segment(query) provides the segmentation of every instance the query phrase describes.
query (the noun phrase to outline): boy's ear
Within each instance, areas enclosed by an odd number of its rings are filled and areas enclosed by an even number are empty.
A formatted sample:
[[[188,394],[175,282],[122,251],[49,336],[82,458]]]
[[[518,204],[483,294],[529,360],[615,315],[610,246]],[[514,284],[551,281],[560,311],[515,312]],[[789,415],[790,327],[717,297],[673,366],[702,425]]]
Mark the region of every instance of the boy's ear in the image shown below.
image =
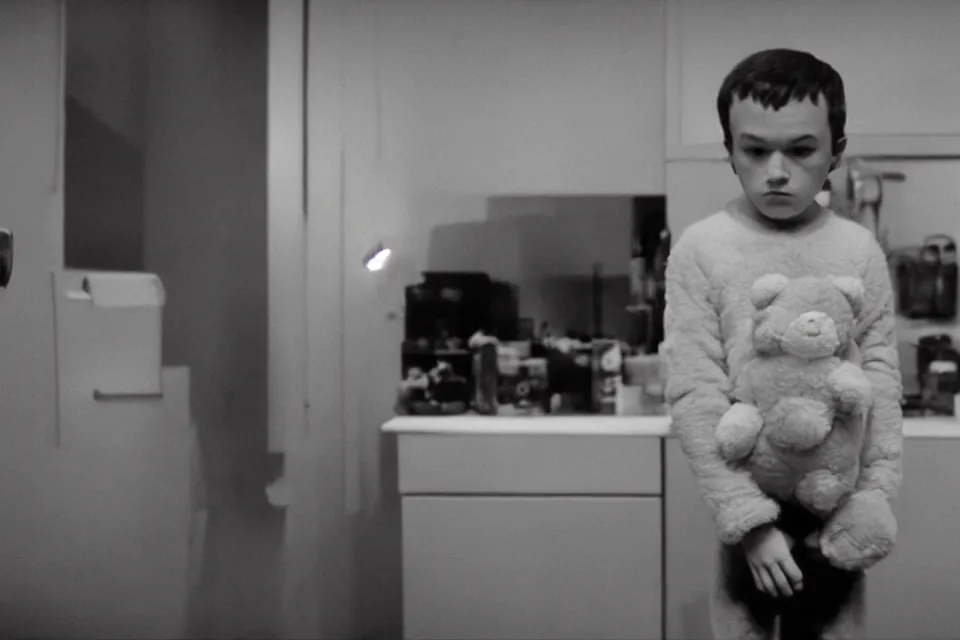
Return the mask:
[[[734,174],[736,175],[737,171],[733,163],[732,152],[732,143],[729,138],[725,138],[723,144],[727,154],[727,161],[731,168]]]
[[[834,145],[833,154],[833,159],[830,166],[830,171],[832,172],[839,168],[842,162],[844,153],[847,145],[847,138],[844,137],[837,140]]]

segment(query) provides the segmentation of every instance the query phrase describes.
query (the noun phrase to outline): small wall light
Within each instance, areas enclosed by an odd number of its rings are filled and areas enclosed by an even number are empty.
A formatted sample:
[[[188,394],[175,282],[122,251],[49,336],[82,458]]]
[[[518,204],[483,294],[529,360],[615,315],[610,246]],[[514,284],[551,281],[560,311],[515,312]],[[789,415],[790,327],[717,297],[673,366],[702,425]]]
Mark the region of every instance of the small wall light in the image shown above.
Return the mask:
[[[392,253],[389,248],[384,247],[382,243],[378,243],[375,247],[364,256],[363,261],[365,268],[369,271],[374,272],[381,271],[386,265]]]

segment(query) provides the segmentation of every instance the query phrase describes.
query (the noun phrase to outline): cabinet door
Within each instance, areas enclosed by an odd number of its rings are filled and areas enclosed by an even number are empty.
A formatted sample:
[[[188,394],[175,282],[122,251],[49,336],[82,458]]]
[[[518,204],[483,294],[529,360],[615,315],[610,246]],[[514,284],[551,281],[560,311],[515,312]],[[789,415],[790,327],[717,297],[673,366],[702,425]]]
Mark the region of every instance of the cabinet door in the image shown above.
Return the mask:
[[[757,2],[753,0],[667,0],[667,54],[667,156],[671,159],[723,157],[722,134],[716,111],[716,94],[724,77],[743,57],[765,48],[790,47],[807,50],[831,64],[844,78],[848,110],[848,154],[887,155],[955,155],[960,153],[960,113],[954,108],[960,98],[960,75],[944,71],[955,58],[956,25],[960,22],[960,3],[937,0],[869,0],[809,0],[803,3]]]
[[[898,538],[895,552],[868,572],[866,617],[867,637],[876,640],[896,640],[904,638],[930,640],[960,637],[960,552],[957,548],[957,533],[960,529],[960,439],[910,438],[905,441],[903,488],[894,508],[898,519]]]
[[[709,610],[710,585],[716,567],[718,545],[715,526],[701,497],[698,486],[676,438],[669,438],[665,444],[664,466],[665,534],[665,638],[669,640],[683,640],[712,637]]]
[[[661,638],[661,502],[660,498],[596,497],[407,497],[403,499],[404,620],[406,639],[428,640],[605,639],[641,640]]]

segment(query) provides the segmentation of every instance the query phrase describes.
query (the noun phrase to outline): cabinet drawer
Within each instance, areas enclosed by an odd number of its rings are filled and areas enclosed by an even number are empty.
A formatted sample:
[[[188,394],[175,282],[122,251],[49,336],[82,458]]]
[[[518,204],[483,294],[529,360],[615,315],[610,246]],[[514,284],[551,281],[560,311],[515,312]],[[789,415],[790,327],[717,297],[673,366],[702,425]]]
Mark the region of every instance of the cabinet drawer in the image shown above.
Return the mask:
[[[661,439],[656,437],[602,435],[594,436],[568,435],[487,435],[401,434],[398,443],[400,492],[404,494],[446,494],[609,495],[657,496],[661,494]]]
[[[662,636],[661,498],[611,497],[445,497],[416,496],[402,498],[404,633],[406,640],[653,640]]]

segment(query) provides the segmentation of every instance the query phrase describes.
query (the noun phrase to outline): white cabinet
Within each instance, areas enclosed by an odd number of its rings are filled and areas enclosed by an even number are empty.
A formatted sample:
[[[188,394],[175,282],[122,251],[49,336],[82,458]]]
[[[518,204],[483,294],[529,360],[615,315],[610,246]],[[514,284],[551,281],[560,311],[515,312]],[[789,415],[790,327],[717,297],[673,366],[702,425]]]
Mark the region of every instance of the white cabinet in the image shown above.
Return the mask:
[[[650,640],[662,638],[663,567],[662,554],[661,439],[653,437],[526,435],[456,435],[403,434],[399,436],[400,486],[402,494],[402,525],[404,636],[409,640],[580,640],[587,638]]]
[[[665,640],[683,640],[712,637],[709,613],[710,582],[714,574],[717,557],[717,543],[714,525],[708,511],[701,498],[698,486],[676,438],[665,439],[664,456],[665,541]]]
[[[660,638],[661,568],[659,548],[661,536],[661,498],[557,496],[545,497],[417,497],[403,498],[404,601],[406,638],[424,640],[476,639],[481,640],[578,640],[589,638],[633,640]]]
[[[960,439],[912,438],[905,441],[903,487],[895,508],[898,519],[898,542],[894,553],[870,571],[867,587],[867,637],[873,640],[895,640],[906,638],[925,640],[957,637],[960,629],[960,554],[957,548],[957,533],[960,527]]]
[[[722,134],[716,111],[716,94],[724,77],[741,58],[763,48],[788,47],[808,50],[833,65],[844,78],[848,108],[849,152],[856,154],[907,155],[960,155],[960,114],[954,106],[960,101],[960,76],[948,71],[956,57],[956,29],[960,21],[960,3],[937,0],[869,0],[812,0],[803,3],[759,2],[752,0],[667,0],[667,109],[667,160],[723,157]]]
[[[9,482],[11,475],[3,476],[6,496],[3,506],[4,548],[0,551],[3,573],[0,582],[0,637],[123,638],[186,638],[188,600],[199,576],[206,515],[195,509],[198,488],[191,464],[199,453],[189,413],[189,371],[185,366],[163,370],[163,398],[138,400],[78,398],[64,405],[60,421],[61,446],[31,460],[36,475]],[[12,459],[3,460],[8,469]]]

